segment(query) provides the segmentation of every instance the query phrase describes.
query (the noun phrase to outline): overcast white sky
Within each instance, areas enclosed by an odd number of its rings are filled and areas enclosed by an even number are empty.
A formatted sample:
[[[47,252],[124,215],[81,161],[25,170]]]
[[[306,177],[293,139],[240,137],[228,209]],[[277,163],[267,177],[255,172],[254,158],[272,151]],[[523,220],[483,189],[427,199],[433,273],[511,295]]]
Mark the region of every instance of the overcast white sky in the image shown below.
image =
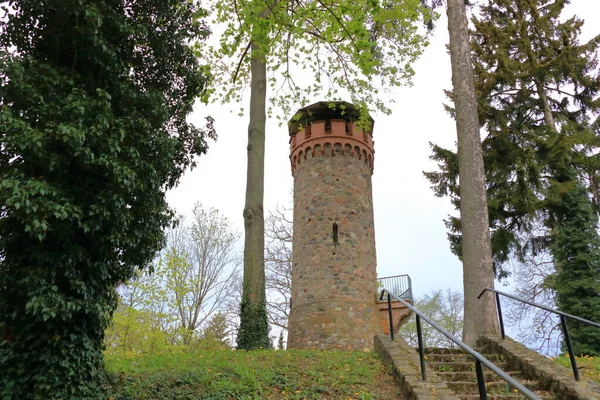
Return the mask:
[[[378,271],[378,277],[409,273],[412,279],[414,294],[420,295],[433,289],[450,287],[462,292],[462,268],[457,258],[450,252],[443,220],[453,210],[447,198],[436,199],[421,171],[436,169],[435,163],[429,160],[429,141],[448,147],[454,146],[456,139],[455,123],[443,109],[444,95],[443,90],[451,88],[450,60],[445,48],[448,41],[447,24],[444,13],[438,22],[430,45],[414,67],[416,73],[412,87],[400,88],[393,93],[392,115],[374,114],[375,165],[373,188]],[[207,155],[200,157],[197,168],[186,173],[178,187],[168,193],[168,202],[181,214],[190,214],[195,202],[219,209],[242,233],[246,170],[246,149],[248,116],[237,117],[238,104],[216,105],[198,106],[191,118],[201,124],[205,115],[214,116],[219,137],[217,143],[212,143]],[[288,205],[293,184],[289,162],[288,129],[273,120],[267,122],[265,190],[265,214],[278,203]],[[600,33],[600,0],[573,0],[564,15],[569,16],[575,14],[585,20],[582,41]],[[314,102],[329,99],[315,97]]]

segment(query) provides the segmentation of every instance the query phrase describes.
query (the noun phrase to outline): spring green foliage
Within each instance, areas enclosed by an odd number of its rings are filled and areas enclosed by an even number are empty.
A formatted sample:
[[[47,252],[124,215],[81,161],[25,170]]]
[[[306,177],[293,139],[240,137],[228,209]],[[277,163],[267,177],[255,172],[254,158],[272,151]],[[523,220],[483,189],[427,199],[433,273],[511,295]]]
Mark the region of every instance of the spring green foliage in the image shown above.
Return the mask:
[[[221,312],[216,312],[211,318],[204,327],[202,336],[201,347],[214,349],[219,348],[229,348],[230,346],[229,338],[230,332],[230,328],[225,314]]]
[[[427,36],[418,29],[422,20],[431,21],[437,17],[417,0],[378,1],[372,0],[251,2],[241,5],[235,0],[216,0],[217,21],[225,24],[226,28],[219,46],[211,56],[223,68],[215,73],[222,90],[219,94],[224,101],[239,100],[250,81],[249,52],[250,33],[259,45],[260,56],[266,58],[267,68],[271,72],[267,86],[271,92],[271,105],[280,109],[276,116],[282,122],[291,115],[292,107],[309,104],[320,98],[335,100],[347,95],[356,106],[375,108],[390,113],[380,94],[381,89],[408,83],[414,72],[411,65],[420,55],[427,44]],[[266,18],[257,18],[264,6],[268,7]],[[304,79],[305,74],[312,79]]]
[[[147,353],[155,353],[170,345],[193,350],[199,347],[210,347],[208,342],[214,342],[217,347],[226,343],[227,335],[225,316],[219,312],[230,293],[233,282],[237,275],[237,257],[235,249],[239,236],[228,220],[215,209],[205,210],[197,203],[194,208],[191,225],[181,221],[167,235],[167,244],[151,273],[138,273],[135,278],[119,287],[121,301],[111,326],[107,331],[106,346],[110,352],[120,352],[135,351]]]
[[[463,305],[464,303],[462,294],[448,288],[445,290],[438,289],[415,299],[415,307],[453,335],[460,339],[462,334],[463,326]],[[457,346],[455,344],[427,323],[422,320],[422,337],[424,342],[427,347],[443,347],[448,348]],[[413,347],[418,347],[418,342],[415,317],[410,320],[400,328],[399,334]]]
[[[211,129],[203,131],[185,121],[195,99],[204,93],[205,77],[189,44],[205,38],[209,32],[200,19],[205,12],[189,1],[144,0],[121,2],[106,0],[17,0],[1,2],[4,16],[0,24],[0,270],[0,396],[4,399],[91,399],[98,394],[103,370],[102,339],[117,300],[115,286],[149,264],[163,244],[163,230],[172,220],[165,199],[165,190],[174,186],[185,169],[194,164],[193,157],[207,150],[206,137],[214,135]]]
[[[173,329],[175,318],[167,313],[163,313],[145,309],[138,309],[120,304],[115,312],[110,327],[106,330],[105,341],[106,348],[105,354],[117,357],[127,357],[131,354],[160,354],[168,352],[192,352],[198,350],[231,348],[229,339],[230,329],[224,314],[219,312],[213,314],[201,330],[197,330],[191,340],[186,343],[181,338],[187,338],[180,329]]]
[[[599,147],[600,80],[596,74],[600,35],[581,45],[578,38],[583,21],[574,17],[562,22],[560,17],[566,1],[562,0],[499,0],[482,7],[480,17],[474,19],[472,57],[475,69],[477,94],[480,120],[488,132],[483,144],[492,245],[496,271],[500,277],[508,274],[502,265],[514,255],[521,262],[549,251],[554,259],[557,276],[546,281],[558,292],[558,307],[567,312],[580,311],[582,317],[599,320],[595,312],[600,294],[599,265],[592,255],[598,253],[598,236],[592,206],[598,205],[598,158],[594,155]],[[455,152],[433,145],[433,159],[439,162],[441,171],[426,173],[437,196],[450,196],[454,205],[459,205],[458,167]],[[452,216],[447,222],[452,249],[457,255],[461,253],[460,219]],[[588,269],[583,268],[577,257],[589,260]],[[535,230],[540,221],[545,227],[543,231]],[[580,234],[566,241],[574,230]],[[590,348],[582,344],[581,352]]]
[[[250,352],[226,350],[209,350],[196,353],[170,353],[150,355],[129,354],[125,356],[107,356],[107,369],[114,373],[114,382],[108,395],[116,399],[153,399],[157,400],[212,399],[353,399],[371,400],[401,398],[399,388],[385,367],[371,354],[336,351],[290,351],[258,350]]]
[[[163,314],[158,315],[154,312],[146,310],[140,310],[120,303],[114,313],[109,328],[106,330],[104,342],[106,347],[106,352],[112,354],[123,354],[129,352],[152,354],[163,351],[172,346],[170,333],[163,329],[162,321],[170,316]]]

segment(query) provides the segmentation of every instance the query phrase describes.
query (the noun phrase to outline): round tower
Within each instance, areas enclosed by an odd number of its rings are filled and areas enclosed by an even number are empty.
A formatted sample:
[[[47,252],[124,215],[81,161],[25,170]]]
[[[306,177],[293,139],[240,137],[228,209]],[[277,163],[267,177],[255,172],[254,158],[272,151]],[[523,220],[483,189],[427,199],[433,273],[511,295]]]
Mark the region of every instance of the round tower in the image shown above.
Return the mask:
[[[372,135],[373,121],[369,116],[370,129],[362,130],[356,125],[360,113],[353,105],[345,102],[320,102],[300,109],[290,124],[290,157],[292,173],[294,177],[294,214],[292,288],[292,306],[289,319],[288,348],[372,350],[374,336],[378,331],[378,313],[376,305],[376,259],[371,176],[373,172],[374,152]]]

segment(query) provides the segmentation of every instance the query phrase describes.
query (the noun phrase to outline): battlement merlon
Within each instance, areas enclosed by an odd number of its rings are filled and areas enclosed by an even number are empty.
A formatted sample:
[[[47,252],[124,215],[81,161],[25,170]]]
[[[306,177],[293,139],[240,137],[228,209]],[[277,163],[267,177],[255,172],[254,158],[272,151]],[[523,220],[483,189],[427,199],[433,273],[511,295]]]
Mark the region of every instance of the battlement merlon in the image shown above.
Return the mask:
[[[308,156],[329,155],[341,154],[356,157],[367,162],[372,170],[374,157],[374,142],[372,136],[374,122],[369,115],[370,130],[366,131],[358,127],[355,123],[359,117],[359,112],[352,104],[344,102],[318,102],[299,110],[295,118],[289,122],[290,146],[290,158],[293,175],[297,165]]]

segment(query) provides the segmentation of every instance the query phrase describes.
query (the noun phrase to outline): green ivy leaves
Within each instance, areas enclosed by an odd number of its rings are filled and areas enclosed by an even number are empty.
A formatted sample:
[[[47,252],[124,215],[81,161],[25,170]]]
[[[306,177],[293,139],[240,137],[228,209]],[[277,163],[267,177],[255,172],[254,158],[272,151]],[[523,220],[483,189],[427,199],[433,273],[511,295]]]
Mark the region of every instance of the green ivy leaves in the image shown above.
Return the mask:
[[[20,0],[11,2],[0,40],[0,48],[12,50],[0,52],[0,186],[0,381],[0,399],[85,399],[101,397],[103,335],[117,302],[114,287],[148,265],[164,242],[163,230],[173,219],[165,199],[165,189],[174,186],[185,169],[194,165],[194,157],[207,151],[207,139],[215,137],[211,120],[204,130],[185,121],[197,97],[205,95],[207,69],[200,66],[190,44],[198,50],[209,29],[194,18],[205,13],[190,1],[135,0],[119,8],[107,0],[45,1]]]

